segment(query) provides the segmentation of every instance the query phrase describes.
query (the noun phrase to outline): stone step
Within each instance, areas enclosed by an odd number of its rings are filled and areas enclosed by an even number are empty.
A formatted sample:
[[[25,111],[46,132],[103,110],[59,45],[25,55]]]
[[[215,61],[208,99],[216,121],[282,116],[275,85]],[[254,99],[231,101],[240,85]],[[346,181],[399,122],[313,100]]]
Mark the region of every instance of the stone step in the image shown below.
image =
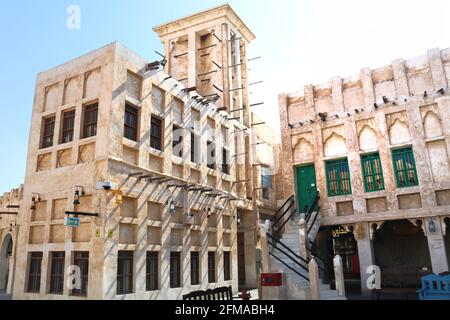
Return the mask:
[[[284,247],[280,245],[276,247],[282,250],[288,250],[285,248],[287,247],[292,251],[296,252],[300,250],[300,243],[293,240],[290,240],[288,241],[283,242],[283,243],[286,247]],[[280,251],[279,249],[278,251]]]
[[[347,300],[347,298],[345,297],[337,296],[335,297],[324,299],[321,298],[321,300]]]
[[[339,297],[337,293],[337,291],[333,290],[320,290],[320,298],[321,300],[325,300]]]
[[[294,233],[292,234],[284,234],[281,239],[281,240],[288,239],[296,239],[298,240],[300,238],[298,233]]]
[[[289,238],[285,239],[281,239],[281,243],[286,245],[289,246],[288,243],[294,245],[298,245],[300,243],[299,239]]]

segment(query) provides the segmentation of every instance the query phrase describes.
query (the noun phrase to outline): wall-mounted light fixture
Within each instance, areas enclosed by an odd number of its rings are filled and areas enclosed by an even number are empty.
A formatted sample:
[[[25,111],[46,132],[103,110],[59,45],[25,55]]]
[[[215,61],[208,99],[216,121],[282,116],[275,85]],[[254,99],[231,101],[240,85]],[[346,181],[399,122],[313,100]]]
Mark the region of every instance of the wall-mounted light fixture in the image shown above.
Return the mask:
[[[174,214],[176,212],[175,201],[171,196],[168,200],[169,209],[169,213],[172,214]]]
[[[36,203],[41,201],[41,198],[39,193],[32,193],[31,205],[30,209],[32,210],[36,210]]]
[[[434,221],[433,220],[429,220],[428,225],[428,230],[431,234],[432,233],[436,232],[436,225]]]
[[[9,233],[12,233],[13,231],[13,227],[16,227],[17,225],[15,221],[13,225],[13,223],[10,223],[10,226]]]
[[[123,194],[121,190],[122,189],[115,189],[117,190],[113,190],[112,193],[115,197],[115,205],[119,205],[119,206],[123,204]]]
[[[85,194],[84,189],[82,186],[75,186],[76,189],[74,194],[74,198],[73,205],[79,205],[80,203],[79,199],[80,197],[80,193],[83,196]]]
[[[207,206],[209,207],[205,207],[205,211],[207,214],[207,218],[210,218],[212,216],[212,212],[211,207]]]

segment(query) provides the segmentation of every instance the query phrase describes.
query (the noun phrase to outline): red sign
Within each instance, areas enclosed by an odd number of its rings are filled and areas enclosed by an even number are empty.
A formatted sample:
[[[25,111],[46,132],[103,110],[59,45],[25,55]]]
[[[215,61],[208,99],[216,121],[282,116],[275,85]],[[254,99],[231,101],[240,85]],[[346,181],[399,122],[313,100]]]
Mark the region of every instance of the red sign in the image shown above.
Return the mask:
[[[281,273],[262,273],[261,276],[261,286],[281,286],[282,284],[282,280]]]

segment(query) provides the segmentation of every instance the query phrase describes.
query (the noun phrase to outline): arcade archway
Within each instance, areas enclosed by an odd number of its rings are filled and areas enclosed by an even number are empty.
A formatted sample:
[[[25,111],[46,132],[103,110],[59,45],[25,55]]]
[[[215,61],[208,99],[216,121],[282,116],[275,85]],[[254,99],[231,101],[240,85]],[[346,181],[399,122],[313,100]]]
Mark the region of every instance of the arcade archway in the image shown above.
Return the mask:
[[[447,260],[448,265],[450,268],[450,217],[446,217],[444,220],[446,231],[444,237],[444,242],[446,250]]]
[[[8,283],[11,273],[11,261],[13,246],[13,241],[11,235],[7,234],[4,238],[1,244],[0,251],[0,293],[6,292],[8,287]]]
[[[419,220],[416,226],[408,220],[397,220],[393,221],[386,221],[375,233],[373,244],[376,265],[380,266],[381,272],[381,283],[382,287],[420,287],[420,276],[432,271],[431,261],[428,246],[427,239],[423,232]]]

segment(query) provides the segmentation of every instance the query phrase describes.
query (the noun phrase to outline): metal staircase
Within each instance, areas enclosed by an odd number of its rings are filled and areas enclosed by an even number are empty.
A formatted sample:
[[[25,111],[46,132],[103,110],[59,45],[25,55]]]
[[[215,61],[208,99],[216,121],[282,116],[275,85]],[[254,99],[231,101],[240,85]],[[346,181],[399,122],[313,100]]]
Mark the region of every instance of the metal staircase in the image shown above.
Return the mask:
[[[318,252],[315,247],[313,241],[320,227],[320,208],[318,204],[320,196],[317,194],[313,202],[305,214],[298,214],[295,203],[295,199],[294,195],[288,198],[275,214],[272,220],[272,232],[267,234],[270,253],[270,264],[272,271],[282,270],[286,274],[287,280],[287,297],[290,299],[311,299],[310,290],[310,283],[308,267],[309,262],[312,256],[317,260],[319,268],[323,273],[325,268],[330,267],[320,257],[316,255]],[[324,283],[320,278],[320,300],[343,300],[346,298],[338,296],[337,292],[331,289],[330,285]],[[300,243],[299,220],[304,218],[307,239],[305,244]],[[304,244],[303,257],[301,248]]]

